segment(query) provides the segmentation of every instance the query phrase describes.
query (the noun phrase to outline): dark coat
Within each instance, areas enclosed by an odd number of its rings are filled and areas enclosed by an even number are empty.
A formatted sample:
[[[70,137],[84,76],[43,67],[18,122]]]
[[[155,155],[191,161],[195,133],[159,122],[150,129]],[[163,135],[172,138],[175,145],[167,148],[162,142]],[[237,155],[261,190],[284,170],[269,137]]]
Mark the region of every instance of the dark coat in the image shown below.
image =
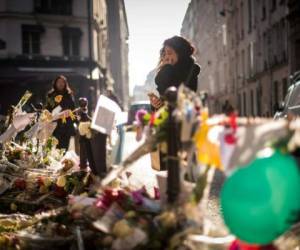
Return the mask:
[[[118,104],[118,105],[123,112],[123,106],[120,100],[117,96],[118,95],[116,95],[112,93],[113,94],[107,94],[106,97],[107,97],[113,101],[117,104]]]
[[[184,82],[184,84],[192,90],[196,92],[197,90],[198,79],[198,75],[200,72],[200,66],[196,64],[192,58],[187,58],[189,59],[182,60],[174,65],[168,64],[164,65],[158,72],[155,78],[155,82],[157,86],[157,89],[160,95],[163,96],[167,88],[171,86],[179,87],[180,84]]]
[[[56,107],[60,105],[62,109],[62,111],[67,109],[74,110],[75,108],[75,104],[73,95],[67,92],[61,93],[59,93],[55,91],[50,91],[47,95],[46,106],[45,108],[52,112]],[[66,120],[66,123],[63,123],[61,118],[57,122],[57,126],[54,132],[54,134],[69,135],[67,136],[74,135],[75,135],[75,131],[73,122],[69,116]],[[61,102],[57,104],[54,100],[57,95],[62,95],[63,97]]]

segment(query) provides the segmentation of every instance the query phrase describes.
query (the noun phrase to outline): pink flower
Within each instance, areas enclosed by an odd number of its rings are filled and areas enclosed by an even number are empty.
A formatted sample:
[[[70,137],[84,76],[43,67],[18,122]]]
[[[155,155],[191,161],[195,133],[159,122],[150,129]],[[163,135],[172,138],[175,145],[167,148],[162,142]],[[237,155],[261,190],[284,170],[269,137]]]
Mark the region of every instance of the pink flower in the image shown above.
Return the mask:
[[[160,198],[160,192],[158,188],[156,187],[154,187],[154,192],[155,198],[154,196],[155,200],[159,200]]]
[[[149,112],[145,111],[147,110],[141,109],[137,111],[135,115],[135,120],[138,126],[139,125],[143,125],[144,123],[143,117]]]

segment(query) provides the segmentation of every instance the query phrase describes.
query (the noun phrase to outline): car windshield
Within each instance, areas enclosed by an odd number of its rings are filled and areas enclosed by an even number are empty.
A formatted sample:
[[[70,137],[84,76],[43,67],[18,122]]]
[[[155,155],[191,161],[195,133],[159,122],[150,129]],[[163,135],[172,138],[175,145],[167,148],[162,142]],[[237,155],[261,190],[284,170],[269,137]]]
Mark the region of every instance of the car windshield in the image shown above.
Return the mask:
[[[128,123],[131,124],[135,119],[135,115],[137,111],[143,109],[149,112],[151,112],[151,107],[150,103],[137,103],[139,104],[135,103],[137,104],[132,104],[130,107],[130,109],[128,115]]]
[[[146,109],[144,110],[149,111],[151,108],[150,104],[136,104],[131,106],[131,110],[136,111],[140,110],[141,109]]]
[[[300,82],[298,82],[294,85],[296,86],[290,90],[292,91],[289,91],[289,94],[288,94],[286,99],[290,99],[288,100],[285,100],[285,104],[288,101],[287,106],[290,107],[296,106],[300,105]]]

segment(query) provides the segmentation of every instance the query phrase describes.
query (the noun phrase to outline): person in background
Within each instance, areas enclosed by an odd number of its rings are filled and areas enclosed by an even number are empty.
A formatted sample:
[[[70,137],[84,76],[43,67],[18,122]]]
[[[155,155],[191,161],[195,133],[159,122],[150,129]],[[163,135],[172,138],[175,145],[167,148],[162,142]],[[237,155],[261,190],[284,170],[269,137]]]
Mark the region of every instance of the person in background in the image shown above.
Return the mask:
[[[121,109],[122,111],[123,109],[121,102],[118,97],[113,91],[113,88],[112,87],[108,87],[106,91],[106,95],[105,93],[106,97],[107,97],[113,101],[118,104],[118,105]]]
[[[79,123],[78,127],[79,137],[79,142],[80,150],[79,148],[80,160],[80,167],[82,170],[86,170],[88,165],[94,175],[102,178],[106,176],[107,170],[107,158],[106,151],[107,151],[106,147],[107,135],[103,133],[91,129],[91,123],[92,119],[88,113],[88,98],[82,97],[78,99],[79,104],[79,108],[76,113],[77,113],[77,119]]]
[[[164,41],[163,46],[160,52],[160,59],[158,67],[158,71],[156,75],[155,80],[160,97],[161,98],[155,98],[154,96],[150,96],[150,101],[152,105],[156,108],[160,105],[164,96],[165,92],[169,87],[174,86],[178,88],[181,83],[184,83],[185,86],[196,92],[198,83],[198,75],[200,72],[200,66],[196,64],[194,58],[193,59],[194,47],[186,39],[180,36],[174,36]]]
[[[80,159],[80,168],[84,170],[85,169],[87,168],[89,162],[89,164],[91,169],[93,170],[94,163],[93,161],[92,154],[91,139],[92,135],[90,127],[91,120],[92,120],[90,116],[88,114],[88,102],[87,98],[82,97],[78,99],[79,103],[79,111],[77,111],[77,119],[79,123],[78,127],[79,135],[79,143],[80,147],[79,151]]]
[[[122,159],[125,136],[125,132],[124,129],[123,124],[121,124],[117,126],[118,140],[115,151],[116,151],[115,155],[115,159],[113,161],[114,164],[118,164],[120,163]],[[113,91],[113,89],[112,87],[108,87],[106,92],[106,96],[113,101],[118,104],[118,105],[123,112],[124,110],[121,103],[121,102],[118,97]],[[113,147],[111,137],[110,135],[109,137],[109,145],[112,149]]]
[[[228,116],[234,112],[234,108],[233,107],[230,103],[229,100],[228,101],[227,99],[222,107],[222,112],[226,115]]]
[[[196,64],[193,58],[194,48],[186,39],[180,36],[174,36],[164,41],[163,46],[160,52],[160,58],[158,66],[158,70],[155,79],[156,86],[159,93],[159,97],[152,93],[149,93],[150,102],[154,110],[159,109],[163,105],[165,93],[168,88],[172,86],[178,88],[182,84],[183,84],[190,89],[195,92],[197,91],[198,79],[198,75],[200,72],[200,66]],[[166,154],[159,150],[151,154],[152,168],[162,170],[166,170],[167,166],[165,160]]]
[[[67,110],[71,111],[75,109],[75,106],[73,92],[70,87],[66,77],[61,75],[56,77],[53,83],[52,89],[48,93],[46,99],[46,104],[45,108],[51,112],[55,109],[60,107],[62,112],[63,111]],[[70,116],[57,120],[57,126],[52,135],[57,138],[59,142],[57,148],[68,150],[69,146],[70,138],[75,135],[75,130],[73,121]]]

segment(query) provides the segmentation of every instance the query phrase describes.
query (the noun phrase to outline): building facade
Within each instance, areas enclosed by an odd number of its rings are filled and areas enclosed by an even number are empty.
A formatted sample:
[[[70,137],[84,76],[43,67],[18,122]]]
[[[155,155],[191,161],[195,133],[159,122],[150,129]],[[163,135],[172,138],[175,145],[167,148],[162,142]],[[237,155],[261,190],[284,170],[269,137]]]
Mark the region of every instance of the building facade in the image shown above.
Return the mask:
[[[196,46],[198,50],[196,56],[202,64],[203,71],[200,73],[207,76],[201,76],[199,88],[208,91],[211,110],[215,113],[221,112],[225,101],[228,100],[238,111],[241,116],[272,116],[279,103],[284,97],[288,87],[289,66],[288,53],[288,25],[287,20],[288,10],[286,0],[225,0],[221,1],[215,0],[210,1],[198,0],[192,0],[190,5],[195,7],[188,8],[182,27],[182,35],[187,36]],[[193,37],[188,35],[193,33]]]
[[[107,71],[108,63],[107,45],[108,45],[106,0],[0,0],[0,84],[1,112],[6,110],[8,106],[16,102],[26,89],[30,90],[34,93],[33,102],[43,102],[47,91],[51,88],[51,83],[57,75],[65,75],[69,81],[76,97],[83,96],[89,97],[91,108],[95,105],[96,99],[105,80],[103,73]]]
[[[291,57],[290,58],[290,70],[291,74],[295,73],[295,72],[300,70],[300,2],[296,0],[290,0],[288,1],[289,13],[288,18],[290,34],[289,32],[289,49]]]
[[[128,63],[128,46],[129,32],[126,12],[124,0],[106,0],[107,7],[108,21],[108,39],[109,43],[108,46],[109,54],[108,52],[109,63],[111,71],[111,75],[113,80],[113,88],[116,94],[120,99],[124,108],[127,109],[129,101],[129,86]]]
[[[226,63],[226,52],[225,48],[226,42],[226,30],[224,29],[225,21],[219,13],[222,9],[222,2],[217,0],[206,1],[204,0],[192,0],[189,5],[182,24],[181,34],[189,40],[195,47],[195,58],[202,68],[198,80],[198,91],[205,91],[209,93],[209,102],[210,110],[215,113],[217,112],[221,112],[223,99],[225,98],[226,88],[226,76],[225,71],[228,67]]]

